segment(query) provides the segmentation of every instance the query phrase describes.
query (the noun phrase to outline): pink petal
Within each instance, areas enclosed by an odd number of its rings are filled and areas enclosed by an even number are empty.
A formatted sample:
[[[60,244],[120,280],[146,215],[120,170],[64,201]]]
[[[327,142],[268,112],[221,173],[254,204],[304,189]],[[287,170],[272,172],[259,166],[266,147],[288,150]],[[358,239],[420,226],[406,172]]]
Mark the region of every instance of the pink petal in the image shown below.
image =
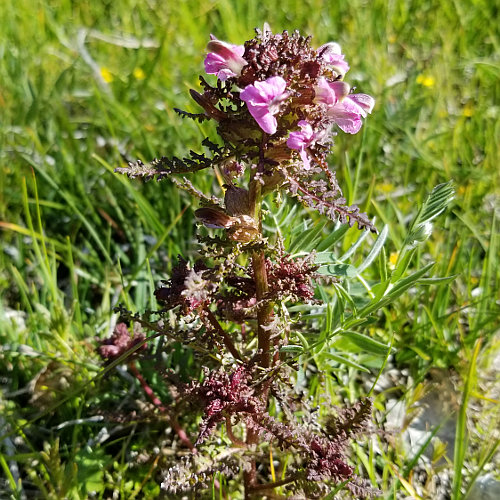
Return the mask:
[[[318,102],[323,103],[327,105],[334,105],[336,101],[335,93],[328,83],[326,79],[322,77],[318,81],[317,85],[314,90],[315,90],[315,100]]]
[[[251,114],[254,118],[262,130],[267,133],[271,135],[275,133],[277,129],[277,121],[275,117],[265,108],[259,106],[255,107],[249,105],[248,107]]]
[[[342,81],[330,82],[323,77],[318,80],[318,84],[315,88],[315,92],[316,94],[315,98],[317,102],[320,102],[330,106],[334,104],[342,99],[349,94],[350,87],[347,83]]]
[[[242,56],[245,50],[244,46],[233,45],[216,39],[212,34],[211,36],[211,41],[206,45],[209,52],[205,59],[205,69],[208,74],[217,74],[218,78],[222,80],[241,74],[241,70],[248,63]]]
[[[366,117],[366,113],[364,109],[356,102],[352,99],[350,94],[350,96],[346,97],[341,103],[343,109],[347,112],[359,115],[360,116]]]
[[[220,55],[213,53],[209,53],[205,58],[204,63],[205,67],[205,71],[209,74],[214,74],[221,70],[221,69],[225,67],[225,61]]]
[[[253,85],[249,85],[241,91],[240,98],[247,103],[248,110],[257,122],[260,127],[267,133],[274,134],[277,128],[277,121],[273,115],[278,113],[280,101],[288,96],[285,91],[286,87],[286,81],[280,77],[272,77],[264,81],[256,81]]]
[[[302,132],[296,131],[295,132],[291,132],[286,144],[290,149],[299,150],[303,147],[304,143],[304,136],[303,138]]]
[[[313,138],[314,134],[312,127],[308,122],[304,120],[300,120],[298,123],[299,127],[302,129],[302,133],[307,140],[311,140]]]
[[[325,44],[324,44],[317,49],[318,54],[320,54],[322,58],[325,57],[326,54],[330,54],[341,55],[341,47],[338,43],[334,42],[329,42]]]
[[[366,113],[371,113],[375,104],[375,100],[370,96],[366,94],[353,94],[348,96],[349,99],[359,106],[362,110],[361,114],[366,117]]]
[[[268,85],[271,91],[272,99],[273,99],[285,93],[286,85],[286,81],[281,77],[277,76],[273,77],[267,79],[264,83]]]
[[[232,71],[231,70],[226,68],[227,69],[222,69],[218,72],[217,73],[217,78],[222,81],[224,81],[228,79],[229,78],[236,76],[236,74]]]
[[[243,101],[247,102],[247,105],[259,106],[267,106],[268,102],[269,102],[259,89],[256,87],[257,83],[263,83],[261,82],[256,82],[255,85],[248,85],[245,89],[240,92],[240,97]]]
[[[304,148],[309,146],[315,137],[315,134],[310,124],[306,120],[302,120],[298,122],[298,124],[302,131],[297,131],[291,132],[289,137],[287,141],[287,146],[291,149],[300,150]]]
[[[212,39],[207,45],[207,50],[212,53],[215,53],[221,56],[225,59],[237,59],[242,57],[245,51],[244,46],[235,45],[222,41],[216,39]]]
[[[341,101],[344,98],[349,95],[350,89],[350,85],[347,83],[343,81],[337,81],[329,83],[330,88],[332,89],[335,94],[336,98],[337,101]]]
[[[346,111],[342,106],[335,106],[329,110],[329,115],[342,130],[347,133],[354,134],[358,132],[362,126],[362,122],[359,114],[354,113]]]

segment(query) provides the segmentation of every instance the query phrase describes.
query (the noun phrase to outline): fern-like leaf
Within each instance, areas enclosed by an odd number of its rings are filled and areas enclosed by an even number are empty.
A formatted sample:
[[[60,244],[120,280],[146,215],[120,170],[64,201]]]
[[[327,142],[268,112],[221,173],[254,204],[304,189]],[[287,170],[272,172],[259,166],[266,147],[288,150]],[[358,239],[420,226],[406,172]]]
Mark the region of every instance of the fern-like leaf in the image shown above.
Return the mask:
[[[192,119],[201,123],[202,122],[209,119],[208,118],[204,113],[192,113],[182,110],[178,108],[173,108],[174,112],[178,114],[181,118],[187,118]]]

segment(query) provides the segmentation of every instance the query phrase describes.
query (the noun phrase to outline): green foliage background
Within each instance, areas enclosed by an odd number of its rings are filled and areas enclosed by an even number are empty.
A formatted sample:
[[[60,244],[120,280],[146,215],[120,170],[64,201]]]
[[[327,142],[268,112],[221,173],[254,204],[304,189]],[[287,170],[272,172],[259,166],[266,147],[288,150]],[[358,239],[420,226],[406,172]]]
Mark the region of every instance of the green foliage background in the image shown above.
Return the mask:
[[[385,251],[389,267],[397,257],[412,218],[434,185],[453,179],[457,193],[453,206],[436,220],[433,236],[419,247],[408,274],[435,260],[435,276],[457,276],[454,281],[411,290],[380,315],[368,334],[386,343],[393,337],[397,370],[409,370],[414,382],[397,396],[409,404],[417,400],[436,370],[456,376],[459,415],[456,438],[470,441],[448,458],[455,472],[454,499],[470,489],[479,467],[493,461],[494,443],[483,440],[491,435],[498,412],[498,397],[487,383],[493,357],[498,352],[499,276],[498,258],[500,86],[498,3],[484,0],[426,1],[266,1],[135,1],[3,0],[0,6],[0,413],[0,465],[6,484],[0,484],[0,496],[21,498],[22,492],[38,491],[46,498],[86,498],[91,490],[103,495],[115,488],[123,498],[152,497],[159,493],[155,464],[131,465],[130,452],[153,448],[160,425],[149,431],[135,428],[117,436],[113,446],[86,446],[98,433],[100,425],[89,419],[88,409],[113,400],[110,383],[101,381],[93,337],[106,337],[114,320],[112,308],[120,302],[135,312],[151,307],[154,284],[167,275],[173,256],[193,254],[194,230],[191,201],[166,182],[143,185],[112,174],[125,159],[185,154],[213,132],[211,126],[181,120],[171,108],[200,112],[187,91],[197,87],[209,34],[240,44],[267,21],[275,32],[285,29],[311,34],[316,47],[332,39],[340,43],[352,68],[347,81],[376,98],[375,110],[358,136],[338,136],[331,163],[348,198],[390,229]],[[397,446],[381,456],[357,450],[357,466],[392,498],[400,488],[410,495],[412,460]],[[352,400],[366,393],[361,376],[351,366],[344,396]],[[359,235],[353,228],[341,240],[338,251],[347,250]],[[365,271],[367,280],[378,274],[379,259]],[[469,398],[475,398],[480,412],[467,414]],[[386,394],[376,397],[377,409],[384,415]],[[213,179],[202,177],[197,184],[209,190]],[[12,472],[12,463],[18,464],[21,481]],[[468,472],[463,482],[459,472],[465,462]]]

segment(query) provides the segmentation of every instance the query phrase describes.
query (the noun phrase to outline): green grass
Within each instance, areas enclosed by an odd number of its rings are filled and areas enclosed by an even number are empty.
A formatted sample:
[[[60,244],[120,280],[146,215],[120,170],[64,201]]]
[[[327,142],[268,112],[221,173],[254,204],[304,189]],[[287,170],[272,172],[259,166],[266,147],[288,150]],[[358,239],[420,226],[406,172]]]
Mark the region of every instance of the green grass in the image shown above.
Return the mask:
[[[168,274],[173,257],[195,253],[193,202],[166,182],[143,184],[112,173],[126,159],[185,154],[213,131],[211,126],[181,120],[171,108],[199,112],[187,93],[203,70],[204,49],[210,33],[237,44],[251,37],[254,29],[268,20],[274,31],[298,29],[312,35],[316,45],[337,39],[351,65],[350,82],[378,102],[361,135],[338,135],[332,163],[349,202],[355,202],[389,230],[383,248],[357,278],[345,282],[350,294],[361,296],[405,258],[400,254],[412,220],[434,186],[452,179],[457,192],[450,208],[435,219],[431,238],[417,246],[404,271],[407,277],[435,262],[427,277],[456,277],[451,281],[429,281],[410,287],[392,303],[378,309],[372,322],[360,331],[370,340],[393,345],[392,366],[409,374],[405,382],[375,394],[376,420],[382,427],[390,399],[405,401],[409,414],[440,373],[454,379],[457,417],[455,452],[444,451],[452,480],[449,492],[455,500],[464,496],[483,469],[498,464],[497,445],[492,437],[500,412],[490,361],[499,348],[499,199],[500,80],[498,6],[485,0],[362,2],[291,1],[287,2],[185,1],[169,2],[129,0],[98,2],[4,0],[0,12],[0,294],[0,481],[0,498],[39,494],[44,498],[86,498],[93,489],[103,495],[116,488],[121,498],[155,497],[161,477],[154,454],[134,464],[134,457],[144,450],[151,451],[164,431],[162,422],[110,424],[93,419],[101,408],[111,413],[124,398],[143,399],[137,391],[130,396],[127,376],[101,377],[93,338],[107,336],[116,318],[112,308],[121,302],[134,312],[154,307],[153,286]],[[374,343],[355,345],[339,338],[335,343],[338,359],[324,358],[321,350],[314,351],[316,365],[334,366],[337,379],[349,381],[340,387],[333,376],[319,377],[311,392],[318,402],[354,400],[368,392],[385,359]],[[384,491],[384,498],[396,498],[397,491],[412,495],[418,463],[395,438],[389,446],[378,437],[354,450],[353,459],[360,472]],[[370,235],[345,262],[358,267],[366,260],[376,239]],[[339,257],[355,244],[361,233],[351,230],[339,235],[334,250]],[[324,330],[345,316],[339,305],[332,303]],[[189,359],[180,351],[168,362],[175,366]],[[214,182],[203,175],[196,184],[208,191]],[[300,211],[287,220],[294,225],[308,218]],[[425,467],[431,476],[444,466],[436,461]],[[112,435],[100,444],[96,435],[105,428]],[[432,491],[419,492],[425,498],[432,498]],[[356,365],[372,372],[370,379]]]

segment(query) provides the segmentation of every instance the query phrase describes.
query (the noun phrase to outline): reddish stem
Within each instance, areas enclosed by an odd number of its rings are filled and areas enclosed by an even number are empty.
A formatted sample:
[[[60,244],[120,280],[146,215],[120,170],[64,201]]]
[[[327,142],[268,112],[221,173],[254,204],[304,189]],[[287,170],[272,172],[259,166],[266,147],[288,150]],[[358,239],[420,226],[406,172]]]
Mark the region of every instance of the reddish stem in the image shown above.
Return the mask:
[[[231,419],[230,415],[226,415],[225,419],[226,423],[226,428],[227,434],[231,441],[234,446],[241,448],[246,448],[247,444],[242,441],[235,436],[233,432],[232,427]]]
[[[260,366],[264,368],[269,368],[270,364],[270,333],[265,327],[269,324],[270,314],[273,306],[263,304],[268,288],[267,271],[265,261],[265,256],[263,252],[253,254],[252,263],[256,287],[256,294],[257,302],[260,304],[257,312],[258,328],[258,346],[260,353]]]
[[[269,324],[273,308],[273,304],[264,302],[268,291],[268,283],[265,251],[261,250],[252,253],[252,266],[256,290],[256,297],[258,306],[257,315],[257,324],[258,350],[260,355],[256,357],[258,365],[266,370],[271,364],[271,352],[270,331],[266,328]],[[262,172],[265,164],[265,151],[267,147],[267,134],[263,134],[259,151],[259,163],[256,168],[252,169],[249,190],[249,196],[251,212],[258,225],[262,238],[262,187],[261,180],[255,176]],[[257,469],[255,460],[252,460],[250,469],[244,473],[245,499],[250,499],[252,490],[257,484]],[[259,433],[251,429],[247,429],[246,444],[256,446],[259,442]],[[259,394],[267,407],[269,392],[265,387]]]
[[[153,404],[163,413],[166,413],[169,417],[172,426],[181,441],[194,453],[198,452],[177,420],[176,417],[170,414],[167,409],[162,403],[139,371],[135,363],[131,361],[128,366],[130,370],[139,382],[144,391]]]
[[[230,337],[220,324],[217,319],[211,311],[207,308],[204,309],[207,317],[211,324],[217,332],[222,337],[224,344],[229,351],[233,356],[236,360],[242,361],[242,358],[235,346]]]

